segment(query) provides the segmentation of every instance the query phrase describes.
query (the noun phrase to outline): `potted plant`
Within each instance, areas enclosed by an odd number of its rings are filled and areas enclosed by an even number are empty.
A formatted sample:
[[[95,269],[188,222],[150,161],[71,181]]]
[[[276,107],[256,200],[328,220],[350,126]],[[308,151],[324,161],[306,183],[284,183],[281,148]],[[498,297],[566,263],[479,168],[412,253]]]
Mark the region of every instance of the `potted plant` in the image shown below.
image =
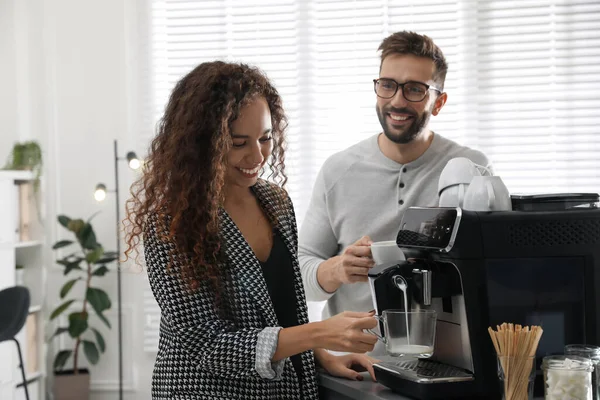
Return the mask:
[[[39,144],[35,141],[29,141],[21,143],[15,143],[12,149],[4,169],[17,170],[26,170],[33,171],[35,175],[34,187],[37,192],[39,185],[39,179],[41,175],[43,163],[42,162],[42,152]]]
[[[101,353],[105,351],[105,341],[99,330],[89,325],[89,317],[92,310],[105,325],[110,329],[110,323],[104,315],[105,311],[111,308],[111,303],[110,299],[105,291],[92,285],[94,279],[102,277],[109,271],[106,265],[113,262],[117,259],[117,254],[113,252],[105,252],[102,246],[98,243],[90,221],[85,222],[81,219],[72,219],[61,214],[57,219],[61,225],[74,235],[74,240],[60,240],[53,245],[54,250],[77,246],[77,250],[58,260],[57,263],[64,267],[64,275],[78,275],[64,283],[60,291],[60,298],[66,300],[51,313],[50,320],[54,320],[68,310],[68,322],[63,326],[58,326],[51,339],[63,334],[68,334],[75,342],[71,349],[62,350],[57,353],[54,360],[53,367],[55,377],[54,384],[54,400],[73,399],[88,399],[90,378],[88,369],[80,368],[80,356],[82,350],[90,364],[95,365],[98,361]],[[66,299],[73,288],[83,285],[83,297],[77,303],[75,298]],[[65,369],[65,365],[71,360],[73,368]],[[77,310],[72,309],[77,306]]]

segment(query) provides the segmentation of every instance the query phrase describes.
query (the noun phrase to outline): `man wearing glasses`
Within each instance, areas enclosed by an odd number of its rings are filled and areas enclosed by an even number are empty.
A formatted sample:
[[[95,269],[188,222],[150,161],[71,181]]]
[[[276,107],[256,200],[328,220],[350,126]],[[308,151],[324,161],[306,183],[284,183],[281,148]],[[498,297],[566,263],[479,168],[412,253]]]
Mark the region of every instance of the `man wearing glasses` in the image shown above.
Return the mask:
[[[329,158],[325,163],[316,180],[310,205],[300,231],[299,244],[299,258],[308,301],[328,301],[322,314],[325,318],[346,310],[367,311],[374,309],[367,281],[368,270],[374,265],[369,245],[373,241],[395,240],[404,210],[411,206],[437,206],[439,200],[437,189],[440,173],[450,159],[457,157],[467,157],[479,165],[488,166],[488,160],[483,153],[460,145],[428,129],[429,118],[439,114],[448,98],[443,88],[448,67],[442,52],[429,37],[411,32],[397,32],[383,40],[379,48],[381,55],[379,78],[373,80],[376,99],[376,111],[383,131]]]

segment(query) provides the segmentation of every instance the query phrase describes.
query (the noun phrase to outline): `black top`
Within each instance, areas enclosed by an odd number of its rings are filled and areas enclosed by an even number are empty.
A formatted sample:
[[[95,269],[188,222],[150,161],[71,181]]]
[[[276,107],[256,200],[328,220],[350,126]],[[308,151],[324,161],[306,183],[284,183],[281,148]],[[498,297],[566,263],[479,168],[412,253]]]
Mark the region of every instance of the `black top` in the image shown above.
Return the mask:
[[[299,325],[297,314],[296,301],[296,296],[294,284],[295,278],[292,261],[290,254],[278,231],[275,230],[273,236],[273,244],[270,255],[266,261],[261,263],[264,277],[275,311],[278,320],[281,326],[285,328]],[[296,353],[291,359],[300,380],[301,377],[301,362],[300,355]]]

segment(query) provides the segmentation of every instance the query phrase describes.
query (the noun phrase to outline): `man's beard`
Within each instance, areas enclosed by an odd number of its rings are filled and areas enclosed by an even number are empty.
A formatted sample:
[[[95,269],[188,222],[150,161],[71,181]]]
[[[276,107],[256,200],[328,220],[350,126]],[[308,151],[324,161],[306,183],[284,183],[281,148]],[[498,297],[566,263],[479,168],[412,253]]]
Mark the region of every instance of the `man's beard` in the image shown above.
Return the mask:
[[[402,109],[388,109],[388,111],[383,111],[378,107],[376,107],[376,111],[385,136],[391,141],[398,144],[405,144],[409,143],[419,136],[419,135],[427,125],[431,116],[431,111],[425,111],[419,116],[412,111],[404,108]],[[389,126],[386,117],[389,111],[406,114],[413,116],[412,123],[402,131],[398,132],[398,130]]]

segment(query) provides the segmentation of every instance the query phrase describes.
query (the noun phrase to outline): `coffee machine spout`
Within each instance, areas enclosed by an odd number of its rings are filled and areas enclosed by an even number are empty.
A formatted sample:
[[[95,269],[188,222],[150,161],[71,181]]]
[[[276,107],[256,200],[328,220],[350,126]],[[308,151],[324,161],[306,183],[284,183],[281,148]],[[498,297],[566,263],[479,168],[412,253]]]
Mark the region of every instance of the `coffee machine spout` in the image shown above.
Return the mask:
[[[392,280],[395,287],[402,291],[402,292],[406,292],[408,285],[406,281],[403,277],[399,275],[395,275]]]
[[[422,283],[421,285],[422,289],[422,294],[423,304],[427,306],[431,305],[432,299],[432,271],[425,269],[413,269],[413,274],[420,276]]]
[[[404,260],[398,262],[378,265],[371,269],[368,274],[370,288],[376,313],[379,315],[386,309],[393,309],[398,310],[403,309],[408,311],[411,310],[410,302],[412,298],[410,293],[413,290],[409,281],[412,278],[410,272],[414,268],[410,262]]]

